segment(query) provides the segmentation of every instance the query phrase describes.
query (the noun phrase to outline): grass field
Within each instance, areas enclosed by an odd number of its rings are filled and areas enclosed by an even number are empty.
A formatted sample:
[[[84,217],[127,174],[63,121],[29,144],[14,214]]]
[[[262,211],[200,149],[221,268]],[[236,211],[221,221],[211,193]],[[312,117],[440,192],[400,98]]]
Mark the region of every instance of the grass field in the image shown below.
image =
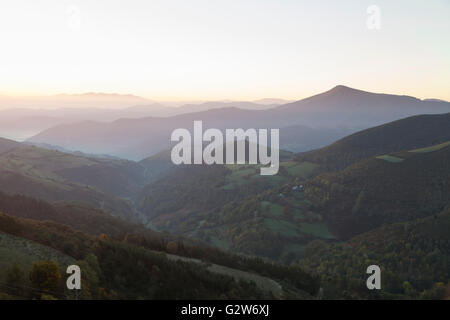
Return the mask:
[[[328,229],[324,223],[302,223],[301,226],[301,231],[305,233],[309,234],[325,239],[334,239],[334,237],[328,230]]]
[[[397,157],[389,155],[381,155],[383,156],[378,156],[375,158],[379,159],[394,163],[398,163],[404,161],[404,159]]]
[[[247,184],[254,183],[259,181],[270,184],[272,186],[276,186],[285,183],[290,179],[294,177],[299,177],[306,179],[313,175],[318,167],[316,164],[308,162],[285,161],[280,163],[280,168],[284,168],[286,171],[285,175],[280,174],[269,176],[261,176],[260,171],[261,165],[225,165],[232,172],[226,178],[223,189],[227,190],[231,190],[238,186],[242,186]]]
[[[319,166],[315,164],[310,162],[303,162],[287,161],[281,163],[280,166],[285,168],[287,171],[289,175],[306,179],[313,175],[315,171],[318,167]]]
[[[287,180],[287,178],[280,175],[266,176],[260,175],[260,165],[225,165],[231,170],[231,174],[227,175],[225,180],[225,184],[222,188],[226,190],[231,190],[238,186],[242,186],[248,184],[261,182],[268,183],[273,186],[281,184]]]
[[[301,256],[304,254],[305,248],[306,246],[302,244],[298,244],[292,243],[287,245],[286,248],[289,252],[296,254],[297,256]]]
[[[450,146],[450,141],[447,141],[447,142],[440,144],[427,147],[413,150],[408,151],[410,152],[421,153],[426,153],[435,151],[439,150],[448,146]]]
[[[262,201],[261,204],[262,209],[269,208],[268,211],[269,215],[274,217],[278,217],[282,215],[282,206],[278,204],[269,202],[267,201]]]
[[[269,229],[273,232],[278,232],[288,237],[295,237],[299,236],[299,231],[298,229],[293,223],[283,220],[271,218],[267,218],[263,220],[265,221],[264,222]]]
[[[215,246],[223,250],[228,250],[230,246],[228,242],[227,241],[223,239],[219,239],[218,237],[212,236],[211,238],[210,236],[211,243]]]

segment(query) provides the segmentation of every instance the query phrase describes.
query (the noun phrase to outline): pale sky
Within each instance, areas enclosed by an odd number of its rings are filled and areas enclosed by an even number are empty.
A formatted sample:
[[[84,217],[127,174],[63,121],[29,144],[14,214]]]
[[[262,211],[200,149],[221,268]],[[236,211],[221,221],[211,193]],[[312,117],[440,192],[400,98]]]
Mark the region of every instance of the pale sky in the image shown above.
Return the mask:
[[[108,92],[137,95],[160,100],[204,99],[215,100],[223,99],[248,100],[271,97],[290,99],[298,99],[329,89],[339,83],[369,91],[411,95],[421,98],[437,98],[450,100],[450,0],[370,0],[341,1],[261,0],[35,0],[0,0],[0,95],[42,95],[63,93]],[[377,5],[381,11],[380,29],[369,29],[366,24],[369,15],[366,9],[371,5]]]

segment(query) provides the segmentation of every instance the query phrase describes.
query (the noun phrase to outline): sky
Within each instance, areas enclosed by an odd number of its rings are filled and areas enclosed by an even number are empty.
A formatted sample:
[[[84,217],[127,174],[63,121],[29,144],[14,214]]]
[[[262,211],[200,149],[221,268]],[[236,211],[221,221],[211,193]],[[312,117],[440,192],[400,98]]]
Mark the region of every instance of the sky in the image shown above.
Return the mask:
[[[133,94],[156,100],[250,100],[264,98],[298,99],[327,90],[340,84],[368,91],[410,95],[422,98],[450,99],[450,0],[371,0],[311,1],[289,0],[64,0],[0,0],[0,95],[17,96],[91,92]]]

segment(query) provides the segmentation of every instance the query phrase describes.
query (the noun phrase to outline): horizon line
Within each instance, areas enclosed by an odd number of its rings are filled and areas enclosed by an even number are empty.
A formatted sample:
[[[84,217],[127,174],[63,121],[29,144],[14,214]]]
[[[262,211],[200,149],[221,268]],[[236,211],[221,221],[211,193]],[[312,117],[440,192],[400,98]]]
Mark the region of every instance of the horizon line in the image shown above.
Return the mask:
[[[98,91],[94,90],[90,91],[67,93],[69,92],[49,93],[44,93],[40,94],[36,93],[16,94],[0,93],[0,102],[2,98],[13,99],[53,98],[62,97],[72,97],[95,96],[102,97],[115,96],[123,98],[132,98],[141,99],[148,103],[183,103],[185,104],[194,103],[198,104],[212,102],[224,103],[243,102],[251,102],[256,103],[262,100],[282,100],[287,101],[286,103],[298,101],[312,97],[319,94],[325,93],[340,87],[359,91],[377,94],[382,94],[412,97],[423,101],[426,100],[438,100],[446,102],[450,102],[450,99],[440,98],[432,96],[430,97],[423,97],[406,93],[383,92],[379,92],[376,90],[366,89],[362,89],[351,86],[341,84],[337,84],[331,88],[317,92],[312,94],[308,94],[302,97],[295,97],[291,98],[285,97],[258,97],[248,98],[238,97],[234,99],[229,97],[221,98],[206,98],[184,97],[171,98],[167,97],[157,97],[144,94],[139,94],[130,92],[110,91]]]

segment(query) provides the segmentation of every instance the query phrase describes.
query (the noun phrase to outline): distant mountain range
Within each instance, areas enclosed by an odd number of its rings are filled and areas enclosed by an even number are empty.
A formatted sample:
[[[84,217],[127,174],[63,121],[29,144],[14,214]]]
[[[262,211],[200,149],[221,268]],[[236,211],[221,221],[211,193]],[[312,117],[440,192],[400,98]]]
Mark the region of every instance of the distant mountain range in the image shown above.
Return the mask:
[[[93,108],[122,108],[134,105],[155,103],[156,101],[151,100],[141,97],[129,94],[104,93],[88,92],[90,93],[76,94],[61,94],[45,96],[27,96],[23,97],[5,96],[0,96],[0,109],[20,108],[45,109],[72,108],[86,107]]]
[[[168,117],[187,113],[204,111],[214,109],[230,107],[253,110],[262,110],[278,106],[289,101],[280,99],[262,99],[257,102],[235,101],[216,101],[196,103],[175,103],[167,102],[161,103],[130,95],[125,95],[94,93],[77,95],[60,95],[48,97],[25,98],[19,99],[0,97],[0,136],[17,140],[23,140],[52,127],[59,125],[83,121],[91,121],[106,122],[121,119],[134,119],[148,117]]]
[[[86,121],[55,126],[30,138],[28,142],[44,143],[82,152],[108,154],[124,158],[139,160],[166,149],[170,148],[170,133],[177,128],[192,128],[193,120],[202,120],[205,128],[211,127],[220,129],[231,128],[281,128],[281,147],[293,151],[306,151],[322,147],[347,135],[362,129],[410,116],[421,114],[434,114],[450,112],[450,103],[444,101],[422,100],[406,96],[371,93],[342,86],[338,86],[328,91],[299,101],[263,110],[247,110],[229,106],[221,108],[204,111],[183,114],[170,117],[150,117],[135,119],[121,119],[111,122]]]

